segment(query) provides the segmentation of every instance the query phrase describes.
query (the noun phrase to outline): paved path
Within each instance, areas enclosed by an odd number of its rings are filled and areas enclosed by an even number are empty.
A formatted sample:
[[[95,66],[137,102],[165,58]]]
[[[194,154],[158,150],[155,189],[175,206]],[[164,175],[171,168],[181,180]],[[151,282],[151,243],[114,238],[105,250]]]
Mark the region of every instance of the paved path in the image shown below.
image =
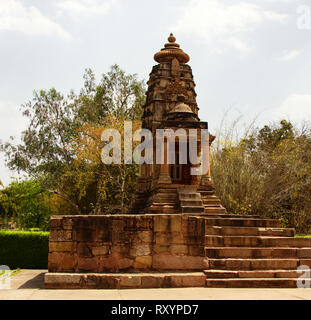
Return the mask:
[[[66,290],[44,289],[43,277],[46,270],[23,270],[11,278],[11,289],[4,290],[0,290],[0,300],[14,300],[18,299],[25,300],[52,300],[56,299],[61,300],[155,300],[268,300],[311,300],[311,289],[233,289],[211,288],[190,288],[152,289],[108,290],[101,289],[99,290]]]

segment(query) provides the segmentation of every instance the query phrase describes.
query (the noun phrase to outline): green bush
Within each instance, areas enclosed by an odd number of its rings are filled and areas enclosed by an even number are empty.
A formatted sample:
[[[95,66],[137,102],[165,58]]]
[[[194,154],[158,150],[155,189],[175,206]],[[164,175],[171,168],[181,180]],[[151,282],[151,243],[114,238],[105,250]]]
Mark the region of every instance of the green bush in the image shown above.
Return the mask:
[[[280,219],[283,227],[294,227],[299,234],[311,234],[311,126],[294,127],[290,122],[283,120],[279,124],[273,123],[260,129],[256,128],[247,129],[244,134],[244,138],[235,139],[229,131],[226,135],[220,135],[211,155],[211,174],[214,181],[216,193],[220,198],[228,212],[236,214],[247,214]]]
[[[47,269],[48,261],[48,252],[49,232],[40,232],[18,231],[0,231],[0,265],[6,265],[10,267],[10,269],[22,268],[25,269]]]

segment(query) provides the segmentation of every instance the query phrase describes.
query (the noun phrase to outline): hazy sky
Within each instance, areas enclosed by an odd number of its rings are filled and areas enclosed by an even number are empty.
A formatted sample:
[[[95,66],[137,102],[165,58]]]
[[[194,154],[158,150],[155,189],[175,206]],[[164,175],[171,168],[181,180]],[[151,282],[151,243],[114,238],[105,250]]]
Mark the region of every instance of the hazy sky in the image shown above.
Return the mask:
[[[190,62],[196,83],[197,101],[200,108],[199,115],[202,121],[208,121],[212,134],[218,128],[225,111],[230,108],[228,119],[234,119],[242,113],[246,122],[259,115],[258,122],[260,124],[285,117],[294,121],[311,120],[311,29],[310,20],[311,0],[172,0],[0,0],[0,138],[3,142],[11,136],[19,136],[27,124],[19,112],[20,105],[31,99],[33,90],[54,88],[66,94],[71,89],[78,91],[83,83],[82,76],[85,68],[92,68],[99,79],[101,74],[108,71],[111,65],[117,63],[128,73],[137,73],[140,79],[147,79],[154,63],[153,56],[165,43],[170,32],[174,33],[182,49],[190,55]],[[0,178],[6,185],[14,174],[4,167],[4,157],[0,154]]]

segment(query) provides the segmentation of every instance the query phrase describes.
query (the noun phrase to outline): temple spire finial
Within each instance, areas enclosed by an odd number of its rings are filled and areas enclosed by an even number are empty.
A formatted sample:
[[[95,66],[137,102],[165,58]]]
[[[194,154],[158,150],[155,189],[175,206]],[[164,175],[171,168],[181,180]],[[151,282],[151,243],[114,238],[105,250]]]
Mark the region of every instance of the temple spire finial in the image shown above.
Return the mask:
[[[168,40],[170,43],[175,43],[176,39],[174,35],[172,34],[174,33],[170,33],[170,37],[169,35]]]
[[[159,63],[170,62],[175,58],[177,59],[179,63],[187,63],[190,59],[189,55],[187,54],[181,49],[179,44],[175,42],[176,40],[175,36],[171,32],[168,38],[168,43],[166,43],[162,49],[154,55],[154,57],[155,61]]]

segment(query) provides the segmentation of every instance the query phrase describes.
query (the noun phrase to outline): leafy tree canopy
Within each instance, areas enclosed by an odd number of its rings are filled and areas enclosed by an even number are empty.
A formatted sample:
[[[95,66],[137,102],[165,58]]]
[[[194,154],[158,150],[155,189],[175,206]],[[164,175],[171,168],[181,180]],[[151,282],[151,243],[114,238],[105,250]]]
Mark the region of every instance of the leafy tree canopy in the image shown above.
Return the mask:
[[[111,118],[119,121],[140,119],[145,97],[145,83],[138,80],[136,75],[127,74],[116,65],[113,65],[107,74],[103,74],[100,82],[96,83],[94,73],[89,68],[84,75],[84,85],[79,94],[72,92],[65,96],[54,88],[34,92],[33,99],[22,106],[23,115],[29,118],[29,126],[22,134],[22,141],[19,145],[9,141],[1,145],[1,150],[5,153],[7,166],[12,170],[26,173],[40,183],[44,190],[51,193],[57,194],[60,200],[71,207],[66,209],[66,213],[101,213],[103,208],[101,204],[102,194],[114,194],[116,197],[114,205],[122,204],[124,211],[130,200],[130,196],[125,204],[122,194],[127,191],[116,182],[120,181],[119,172],[112,167],[108,168],[98,161],[85,157],[79,149],[85,141],[92,130],[112,127]],[[122,184],[134,187],[137,168],[133,165],[126,168]],[[115,183],[110,184],[102,181],[104,176]],[[99,135],[87,138],[99,139]],[[111,173],[103,175],[104,170]]]

